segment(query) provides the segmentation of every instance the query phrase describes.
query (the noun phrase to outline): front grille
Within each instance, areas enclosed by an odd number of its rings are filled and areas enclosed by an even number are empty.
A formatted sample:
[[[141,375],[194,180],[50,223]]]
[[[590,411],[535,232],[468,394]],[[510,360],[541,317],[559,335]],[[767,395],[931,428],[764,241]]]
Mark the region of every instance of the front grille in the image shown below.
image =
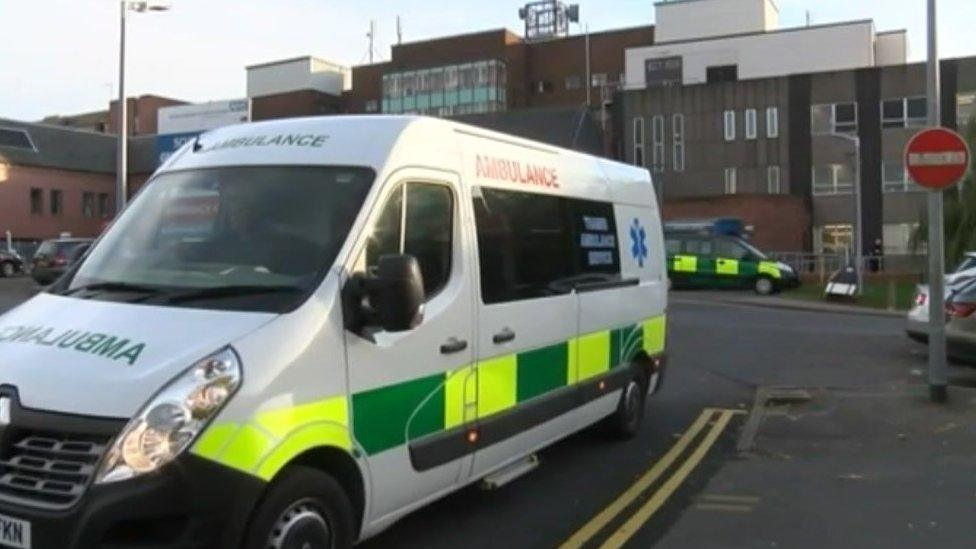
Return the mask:
[[[39,434],[30,434],[21,438],[8,447],[0,460],[0,499],[46,508],[63,508],[71,506],[79,500],[92,480],[97,466],[109,443],[109,437],[84,437],[71,435]]]

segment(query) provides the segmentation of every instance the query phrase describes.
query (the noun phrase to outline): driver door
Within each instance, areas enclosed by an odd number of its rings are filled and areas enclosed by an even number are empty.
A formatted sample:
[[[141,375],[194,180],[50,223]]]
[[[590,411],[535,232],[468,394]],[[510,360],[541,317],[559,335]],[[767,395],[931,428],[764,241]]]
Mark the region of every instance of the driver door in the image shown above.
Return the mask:
[[[402,253],[416,256],[423,274],[426,299],[423,322],[413,330],[391,333],[374,328],[370,334],[345,333],[354,439],[368,459],[372,486],[370,521],[380,520],[421,505],[426,499],[453,487],[465,479],[472,459],[466,452],[431,468],[419,462],[413,454],[415,445],[440,436],[466,421],[469,411],[473,420],[476,385],[473,370],[473,315],[470,259],[467,255],[461,209],[462,191],[456,175],[422,170],[400,171],[377,204],[351,267],[351,273],[371,273],[381,255]]]

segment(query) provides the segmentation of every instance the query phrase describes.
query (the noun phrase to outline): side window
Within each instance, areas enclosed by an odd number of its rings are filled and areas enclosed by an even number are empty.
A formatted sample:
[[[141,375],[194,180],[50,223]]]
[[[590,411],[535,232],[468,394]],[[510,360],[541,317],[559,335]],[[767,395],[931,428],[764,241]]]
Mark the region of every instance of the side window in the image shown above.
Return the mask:
[[[571,216],[575,227],[574,244],[576,259],[575,276],[581,275],[601,279],[619,278],[620,270],[614,213],[612,204],[583,200],[561,199],[568,203]]]
[[[713,255],[713,245],[711,239],[697,238],[692,238],[685,241],[685,252],[691,255],[703,256],[704,257],[709,257]]]
[[[728,259],[743,260],[749,255],[748,250],[736,241],[728,239],[717,239],[715,244],[716,248],[717,256],[723,258]]]
[[[374,270],[381,255],[404,253],[413,255],[419,262],[424,281],[425,293],[428,299],[440,291],[449,281],[452,266],[454,203],[452,191],[447,186],[425,183],[410,183],[402,186],[392,194],[373,228],[365,250],[366,270]]]
[[[474,201],[481,271],[482,299],[487,304],[537,298],[568,293],[579,283],[618,279],[620,275],[619,255],[614,214],[612,204],[537,194],[498,190],[489,188],[476,188]]]
[[[682,241],[678,239],[668,238],[665,243],[667,254],[672,255],[677,255],[682,253]]]
[[[563,292],[551,283],[574,275],[574,256],[572,242],[572,229],[568,219],[565,200],[553,196],[505,191],[487,188],[475,188],[474,204],[478,241],[482,296],[484,303],[489,304],[555,295]]]

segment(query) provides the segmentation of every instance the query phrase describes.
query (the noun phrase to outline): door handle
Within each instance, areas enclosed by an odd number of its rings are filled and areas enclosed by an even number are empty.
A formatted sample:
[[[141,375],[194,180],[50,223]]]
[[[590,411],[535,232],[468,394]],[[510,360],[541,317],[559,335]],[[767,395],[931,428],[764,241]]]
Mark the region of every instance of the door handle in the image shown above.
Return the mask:
[[[506,343],[514,340],[516,336],[515,332],[510,329],[506,327],[501,332],[494,335],[493,338],[493,343],[498,344]]]
[[[468,346],[468,342],[464,340],[460,340],[456,338],[452,337],[445,343],[441,345],[440,350],[441,354],[454,354],[465,350]]]

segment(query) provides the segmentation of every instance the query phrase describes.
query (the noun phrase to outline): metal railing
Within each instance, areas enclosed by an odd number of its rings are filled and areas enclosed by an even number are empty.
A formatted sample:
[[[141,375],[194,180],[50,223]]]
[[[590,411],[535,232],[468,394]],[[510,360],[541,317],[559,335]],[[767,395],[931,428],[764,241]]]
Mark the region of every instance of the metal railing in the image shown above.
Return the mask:
[[[850,254],[838,253],[817,254],[800,252],[775,252],[768,254],[771,258],[789,265],[800,275],[816,276],[822,280],[826,280],[834,273],[846,267],[854,265],[855,260]],[[887,254],[879,256],[864,256],[862,266],[864,274],[880,273],[891,275],[920,275],[924,273],[926,268],[926,256],[914,254]]]

